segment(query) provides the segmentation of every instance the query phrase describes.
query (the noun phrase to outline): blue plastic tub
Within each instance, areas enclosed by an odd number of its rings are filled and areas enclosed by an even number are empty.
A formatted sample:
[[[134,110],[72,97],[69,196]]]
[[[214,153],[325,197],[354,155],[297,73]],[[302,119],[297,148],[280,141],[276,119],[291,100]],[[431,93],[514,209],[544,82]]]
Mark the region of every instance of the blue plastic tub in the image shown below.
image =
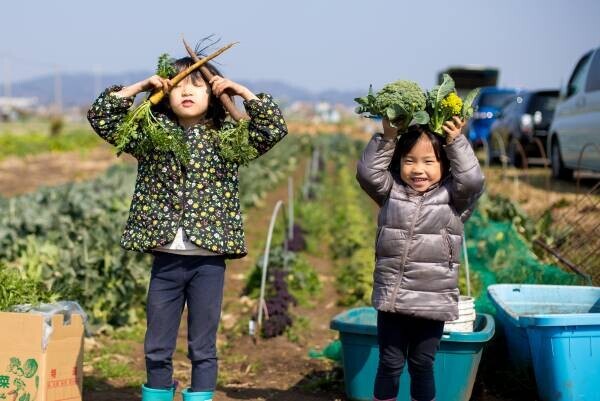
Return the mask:
[[[504,330],[512,360],[522,367],[532,365],[540,398],[545,401],[600,401],[599,383],[600,379],[600,288],[580,286],[496,284],[488,287],[488,293],[497,310],[497,317]]]
[[[351,309],[336,316],[331,322],[331,328],[339,331],[342,347],[345,388],[348,399],[372,401],[374,381],[377,369],[379,354],[377,342],[376,315],[376,310],[369,307]],[[468,401],[471,395],[484,344],[491,339],[494,333],[494,321],[491,315],[482,314],[477,316],[475,324],[475,331],[471,333],[452,333],[444,334],[435,362],[434,369],[437,393],[436,401]],[[409,401],[409,376],[406,367],[401,377],[400,390],[398,396],[398,401]]]

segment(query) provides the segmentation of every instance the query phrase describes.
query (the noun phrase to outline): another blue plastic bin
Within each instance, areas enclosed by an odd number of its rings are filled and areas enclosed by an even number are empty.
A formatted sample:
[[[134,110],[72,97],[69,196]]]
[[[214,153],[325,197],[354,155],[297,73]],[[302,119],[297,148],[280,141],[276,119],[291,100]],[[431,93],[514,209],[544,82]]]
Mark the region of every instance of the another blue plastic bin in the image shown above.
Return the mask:
[[[350,309],[338,315],[331,322],[331,328],[339,332],[342,345],[345,387],[347,396],[352,400],[369,401],[373,400],[373,387],[378,364],[379,353],[377,341],[376,310],[369,307]],[[491,315],[482,314],[477,316],[475,324],[476,331],[469,333],[454,333],[444,334],[435,362],[434,369],[437,393],[436,401],[468,401],[471,395],[484,344],[491,339],[494,333],[494,321]],[[409,376],[406,367],[401,377],[400,390],[398,396],[398,401],[409,401]]]
[[[497,284],[488,287],[488,292],[497,309],[497,317],[504,330],[511,359],[521,367],[533,366],[539,397],[545,401],[600,401],[599,383],[600,379],[600,288],[583,286]]]

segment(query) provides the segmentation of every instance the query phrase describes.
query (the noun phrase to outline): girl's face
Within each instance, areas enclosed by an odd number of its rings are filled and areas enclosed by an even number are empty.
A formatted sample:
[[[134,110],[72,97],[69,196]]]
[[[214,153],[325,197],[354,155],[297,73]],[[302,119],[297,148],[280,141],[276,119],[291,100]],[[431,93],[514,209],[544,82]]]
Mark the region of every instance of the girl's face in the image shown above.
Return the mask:
[[[435,155],[434,149],[429,139],[426,135],[421,135],[411,150],[405,155],[401,157],[401,166],[400,170],[402,180],[412,188],[419,192],[423,192],[433,185],[439,182],[442,176],[442,165]]]
[[[210,88],[203,79],[193,79],[189,76],[183,80],[171,89],[169,96],[169,104],[172,110],[179,120],[179,124],[186,128],[194,125],[202,121],[208,109],[211,92]]]

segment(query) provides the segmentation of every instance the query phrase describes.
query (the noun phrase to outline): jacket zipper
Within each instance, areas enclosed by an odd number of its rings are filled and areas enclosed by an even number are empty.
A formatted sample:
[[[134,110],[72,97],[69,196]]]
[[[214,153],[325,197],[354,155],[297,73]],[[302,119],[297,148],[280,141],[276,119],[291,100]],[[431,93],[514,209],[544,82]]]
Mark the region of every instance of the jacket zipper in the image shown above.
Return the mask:
[[[417,204],[417,208],[413,220],[412,220],[408,238],[404,251],[399,274],[391,298],[389,302],[390,310],[392,310],[392,306],[394,305],[398,290],[403,277],[405,266],[406,261],[412,240],[413,233],[419,216],[421,207],[424,200],[425,195],[421,195]]]
[[[447,229],[445,227],[443,230],[444,235],[443,235],[445,243],[446,244],[449,258],[449,262],[448,260],[450,270],[453,270],[453,264],[452,266],[453,256],[453,249],[451,239]]]

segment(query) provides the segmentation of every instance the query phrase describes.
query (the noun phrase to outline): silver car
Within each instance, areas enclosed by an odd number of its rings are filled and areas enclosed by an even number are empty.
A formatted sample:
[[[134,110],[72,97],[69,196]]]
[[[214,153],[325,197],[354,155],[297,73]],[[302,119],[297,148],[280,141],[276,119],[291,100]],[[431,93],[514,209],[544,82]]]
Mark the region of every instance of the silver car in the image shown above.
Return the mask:
[[[547,151],[550,156],[553,176],[557,178],[569,179],[573,177],[573,171],[578,168],[600,172],[600,47],[586,53],[578,62],[566,86],[562,89],[549,132],[547,143]],[[585,146],[579,167],[579,158]]]

